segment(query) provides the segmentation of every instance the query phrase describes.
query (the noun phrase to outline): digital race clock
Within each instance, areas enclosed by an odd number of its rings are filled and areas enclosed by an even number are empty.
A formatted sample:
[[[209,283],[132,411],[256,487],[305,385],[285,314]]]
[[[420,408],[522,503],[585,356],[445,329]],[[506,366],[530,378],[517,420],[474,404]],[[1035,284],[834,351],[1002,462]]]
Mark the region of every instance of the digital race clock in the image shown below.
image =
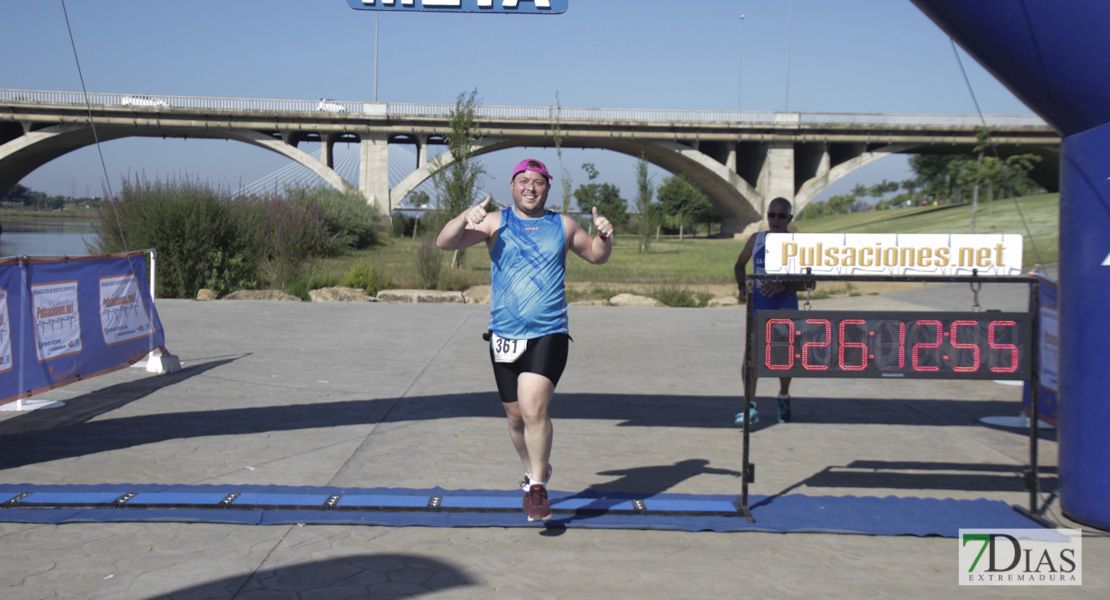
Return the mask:
[[[756,311],[753,343],[756,373],[761,377],[821,377],[987,379],[1024,380],[1031,374],[1033,341],[1030,314],[993,311],[979,312],[794,311]]]

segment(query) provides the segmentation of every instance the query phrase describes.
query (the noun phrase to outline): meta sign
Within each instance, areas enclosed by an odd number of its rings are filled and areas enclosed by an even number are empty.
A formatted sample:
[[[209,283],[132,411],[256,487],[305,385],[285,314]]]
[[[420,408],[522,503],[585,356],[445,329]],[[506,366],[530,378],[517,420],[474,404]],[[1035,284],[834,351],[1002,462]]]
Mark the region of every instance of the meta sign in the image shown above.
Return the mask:
[[[1030,314],[993,311],[977,312],[825,311],[795,311],[777,310],[756,312],[755,364],[758,376],[805,377],[911,378],[1025,380],[1031,375],[1033,338]]]
[[[567,11],[569,0],[348,0],[348,5],[353,9],[368,10],[424,12],[489,13],[508,14],[558,14]]]

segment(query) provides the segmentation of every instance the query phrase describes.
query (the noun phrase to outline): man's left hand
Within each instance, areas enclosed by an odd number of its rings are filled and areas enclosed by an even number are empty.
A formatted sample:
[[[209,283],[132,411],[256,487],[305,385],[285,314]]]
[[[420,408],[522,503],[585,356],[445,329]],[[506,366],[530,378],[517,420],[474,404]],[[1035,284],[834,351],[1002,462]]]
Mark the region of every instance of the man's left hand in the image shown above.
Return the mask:
[[[592,207],[593,224],[599,236],[603,239],[609,239],[613,234],[614,228],[608,219],[602,216],[599,216],[597,207]]]

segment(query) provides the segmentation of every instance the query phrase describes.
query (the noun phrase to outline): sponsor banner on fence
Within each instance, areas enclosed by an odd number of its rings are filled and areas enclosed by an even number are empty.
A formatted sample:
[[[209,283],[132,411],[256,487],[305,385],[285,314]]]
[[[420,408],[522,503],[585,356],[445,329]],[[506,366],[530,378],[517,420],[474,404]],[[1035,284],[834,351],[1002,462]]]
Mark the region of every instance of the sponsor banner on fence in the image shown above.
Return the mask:
[[[71,257],[64,259],[30,258],[11,259],[0,262],[0,404],[9,402],[135,363],[155,348],[164,350],[164,335],[146,283],[146,263],[142,252],[121,255]]]
[[[1020,234],[828,234],[806,233],[768,233],[766,237],[765,268],[768,274],[937,276],[1009,276],[1021,274],[1023,240]]]

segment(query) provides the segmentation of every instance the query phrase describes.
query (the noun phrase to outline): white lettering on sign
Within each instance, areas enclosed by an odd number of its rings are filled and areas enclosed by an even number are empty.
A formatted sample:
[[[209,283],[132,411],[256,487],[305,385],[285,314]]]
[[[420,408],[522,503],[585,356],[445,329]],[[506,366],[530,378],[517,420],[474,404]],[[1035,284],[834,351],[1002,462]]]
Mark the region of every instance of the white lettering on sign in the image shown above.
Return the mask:
[[[1110,255],[1109,253],[1102,263],[1102,266],[1110,266]]]

